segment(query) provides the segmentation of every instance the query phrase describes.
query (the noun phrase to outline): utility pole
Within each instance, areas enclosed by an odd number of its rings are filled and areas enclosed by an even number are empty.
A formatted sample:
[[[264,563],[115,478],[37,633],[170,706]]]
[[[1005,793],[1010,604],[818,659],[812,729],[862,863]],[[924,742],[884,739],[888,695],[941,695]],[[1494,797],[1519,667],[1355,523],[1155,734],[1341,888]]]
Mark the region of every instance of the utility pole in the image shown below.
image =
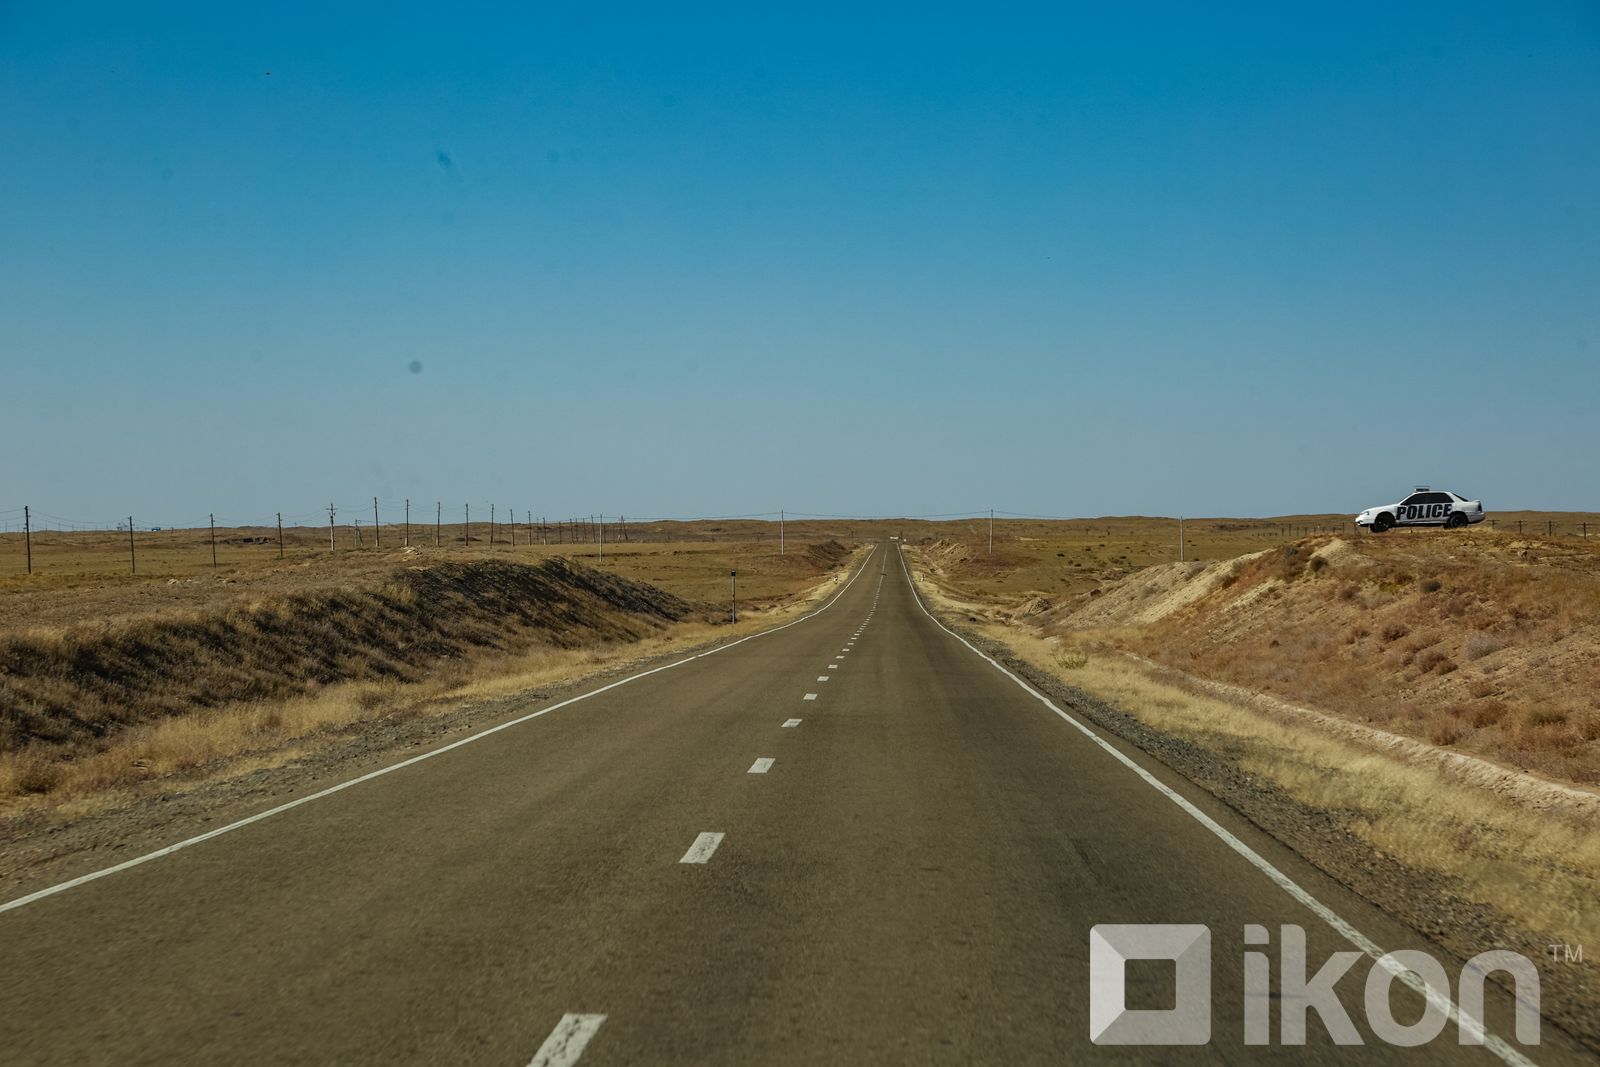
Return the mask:
[[[495,505],[491,504],[491,524],[489,542],[489,547],[493,549],[495,534]]]
[[[1184,539],[1184,518],[1180,515],[1178,520],[1179,522],[1180,546],[1180,562],[1185,561],[1185,555],[1186,547]]]
[[[217,559],[215,529],[215,521],[214,514],[209,515],[210,529],[210,534],[211,552],[214,570],[217,566]]]
[[[514,549],[515,545],[516,525],[514,515],[514,507],[508,511],[510,516],[508,523],[508,527],[511,545]]]
[[[281,512],[276,513],[278,538],[280,553],[280,560],[284,559],[284,547]]]
[[[24,509],[25,517],[24,521],[25,533],[26,559],[27,574],[32,574],[31,557],[31,510],[26,504]]]
[[[784,510],[780,508],[780,555],[784,555],[785,550],[784,535]]]
[[[436,546],[442,546],[442,502],[436,502]]]
[[[330,552],[336,551],[336,545],[334,519],[336,512],[335,504],[331,503],[328,508],[329,518],[330,542]]]
[[[381,548],[381,531],[378,510],[378,499],[375,495],[373,499],[373,512],[374,518],[373,523],[375,542],[375,547]]]
[[[465,517],[463,542],[465,546],[470,547],[470,504],[464,504],[464,513]]]
[[[603,566],[604,550],[604,524],[603,513],[599,517],[598,533],[599,553],[599,561]]]
[[[403,547],[409,547],[409,498],[405,499],[405,513],[403,537]]]
[[[737,622],[737,599],[736,570],[730,570],[731,592],[730,620],[733,624]]]
[[[992,555],[993,545],[994,521],[994,509],[990,508],[989,525],[988,554]]]
[[[131,514],[128,518],[128,525],[130,556],[130,573],[136,575],[136,561],[134,535],[134,523]]]

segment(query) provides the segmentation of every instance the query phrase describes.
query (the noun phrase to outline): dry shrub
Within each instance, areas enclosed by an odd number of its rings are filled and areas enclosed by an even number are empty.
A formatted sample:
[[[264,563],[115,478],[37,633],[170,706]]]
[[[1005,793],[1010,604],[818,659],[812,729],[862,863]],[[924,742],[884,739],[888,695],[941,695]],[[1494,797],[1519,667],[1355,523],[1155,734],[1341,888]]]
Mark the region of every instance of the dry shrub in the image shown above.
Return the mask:
[[[1476,728],[1482,729],[1497,725],[1505,718],[1509,710],[1503,702],[1496,700],[1481,700],[1472,705],[1470,720],[1471,724]]]
[[[1077,649],[1067,649],[1057,654],[1056,659],[1058,666],[1065,670],[1081,670],[1088,664],[1088,656],[1084,651]]]
[[[1419,587],[1422,593],[1429,594],[1437,592],[1442,589],[1442,582],[1436,579],[1426,579],[1420,583]]]
[[[1427,730],[1427,737],[1433,743],[1442,747],[1448,747],[1453,745],[1465,735],[1464,729],[1456,722],[1450,719],[1440,719],[1431,723]]]
[[[1384,627],[1380,634],[1381,639],[1386,643],[1391,643],[1404,637],[1410,633],[1410,628],[1402,623],[1390,623]]]
[[[1581,733],[1566,723],[1539,723],[1524,721],[1515,728],[1513,735],[1514,744],[1528,752],[1542,752],[1566,754],[1577,748],[1583,743]]]
[[[1507,642],[1498,636],[1480,633],[1469,637],[1463,645],[1463,655],[1469,660],[1477,660],[1507,647]]]
[[[26,749],[10,761],[10,766],[0,769],[0,788],[7,786],[6,792],[26,794],[49,794],[58,784],[61,777],[61,765],[36,750]]]
[[[1538,708],[1529,711],[1522,717],[1525,723],[1535,726],[1542,726],[1567,723],[1569,716],[1565,710],[1557,708]]]

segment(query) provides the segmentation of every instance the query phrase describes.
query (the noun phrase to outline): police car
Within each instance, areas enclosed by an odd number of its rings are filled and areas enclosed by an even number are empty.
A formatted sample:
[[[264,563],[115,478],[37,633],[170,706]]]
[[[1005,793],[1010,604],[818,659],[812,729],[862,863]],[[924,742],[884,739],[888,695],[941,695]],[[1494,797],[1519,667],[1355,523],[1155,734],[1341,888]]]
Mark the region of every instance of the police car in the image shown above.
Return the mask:
[[[1381,533],[1397,526],[1440,526],[1448,528],[1458,528],[1482,522],[1486,516],[1481,501],[1468,500],[1452,492],[1432,491],[1428,486],[1417,486],[1413,494],[1398,503],[1373,507],[1365,510],[1355,517],[1356,525],[1370,528],[1373,532]]]

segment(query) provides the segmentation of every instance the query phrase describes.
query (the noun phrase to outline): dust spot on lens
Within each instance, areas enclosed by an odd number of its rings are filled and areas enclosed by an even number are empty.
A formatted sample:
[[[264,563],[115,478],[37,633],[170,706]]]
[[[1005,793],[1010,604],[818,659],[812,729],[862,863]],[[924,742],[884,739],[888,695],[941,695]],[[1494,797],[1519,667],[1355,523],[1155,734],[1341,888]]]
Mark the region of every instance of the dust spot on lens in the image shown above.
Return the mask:
[[[422,362],[414,360],[409,363],[408,368],[412,374],[420,374],[423,368]]]

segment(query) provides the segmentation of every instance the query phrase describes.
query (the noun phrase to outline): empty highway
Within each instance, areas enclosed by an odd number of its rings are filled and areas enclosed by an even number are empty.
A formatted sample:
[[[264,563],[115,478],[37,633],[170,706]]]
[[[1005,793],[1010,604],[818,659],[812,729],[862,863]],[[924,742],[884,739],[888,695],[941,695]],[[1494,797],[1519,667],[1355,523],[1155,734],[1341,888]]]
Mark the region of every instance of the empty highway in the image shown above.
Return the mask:
[[[783,627],[550,706],[534,704],[513,724],[126,869],[15,900],[0,915],[0,1060],[7,1064],[707,1064],[1193,1062],[1589,1062],[1547,1023],[1539,1048],[1517,1044],[1506,996],[1490,996],[1491,1046],[1461,1047],[1454,1022],[1435,1041],[1407,1050],[1375,1039],[1360,1001],[1372,949],[1429,948],[1423,940],[1150,759],[1075,723],[942,627],[920,605],[897,547],[878,545],[821,611]],[[1203,924],[1211,930],[1211,1035],[1204,1047],[1154,1048],[1091,1042],[1089,933],[1096,924]],[[1301,1050],[1245,1045],[1243,1015],[1253,998],[1270,1008],[1277,1043],[1279,997],[1247,993],[1241,931],[1263,926],[1275,970],[1282,926],[1304,927],[1312,972],[1336,952],[1362,952],[1338,991],[1365,1044],[1337,1047],[1314,1014]],[[1158,1008],[1174,998],[1172,968],[1129,965],[1129,1007]],[[1395,1017],[1415,1020],[1422,998],[1396,983]],[[1461,963],[1441,957],[1454,987]]]

